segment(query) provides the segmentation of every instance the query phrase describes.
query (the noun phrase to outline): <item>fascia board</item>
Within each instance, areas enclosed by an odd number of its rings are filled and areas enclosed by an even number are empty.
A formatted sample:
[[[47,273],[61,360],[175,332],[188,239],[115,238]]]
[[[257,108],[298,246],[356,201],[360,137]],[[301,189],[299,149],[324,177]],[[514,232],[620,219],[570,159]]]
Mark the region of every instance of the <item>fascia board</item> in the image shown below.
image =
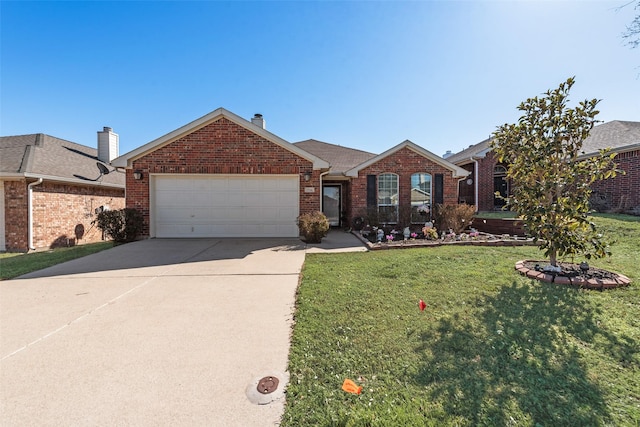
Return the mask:
[[[609,147],[609,148],[613,154],[614,153],[618,154],[636,150],[640,149],[640,143],[635,143],[637,144],[633,144],[625,146],[614,148]],[[599,151],[594,151],[596,152],[586,153],[581,155],[576,158],[579,160],[581,160],[592,157],[599,154]]]

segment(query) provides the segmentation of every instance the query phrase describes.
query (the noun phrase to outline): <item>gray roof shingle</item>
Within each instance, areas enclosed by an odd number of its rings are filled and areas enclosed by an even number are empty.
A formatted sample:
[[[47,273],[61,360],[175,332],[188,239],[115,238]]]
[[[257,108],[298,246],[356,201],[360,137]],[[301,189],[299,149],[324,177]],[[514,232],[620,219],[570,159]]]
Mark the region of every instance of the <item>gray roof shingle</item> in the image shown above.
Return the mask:
[[[91,185],[99,183],[103,185],[120,187],[124,188],[125,180],[125,173],[113,172],[96,181],[100,174],[96,164],[98,162],[96,149],[47,135],[43,134],[24,135],[0,137],[0,176],[11,174],[50,177],[48,178],[78,184],[84,182]]]
[[[341,175],[348,170],[376,156],[376,154],[315,140],[311,139],[294,143],[298,147],[328,162],[331,166],[329,175]]]
[[[640,122],[632,121],[621,121],[615,120],[595,126],[591,131],[589,136],[585,140],[581,152],[586,156],[596,154],[600,149],[611,148],[614,152],[625,151],[626,148],[636,146],[640,143]],[[490,149],[489,145],[490,139],[487,139],[479,143],[471,146],[447,158],[449,162],[460,165],[470,162],[471,156],[482,156],[486,150]]]

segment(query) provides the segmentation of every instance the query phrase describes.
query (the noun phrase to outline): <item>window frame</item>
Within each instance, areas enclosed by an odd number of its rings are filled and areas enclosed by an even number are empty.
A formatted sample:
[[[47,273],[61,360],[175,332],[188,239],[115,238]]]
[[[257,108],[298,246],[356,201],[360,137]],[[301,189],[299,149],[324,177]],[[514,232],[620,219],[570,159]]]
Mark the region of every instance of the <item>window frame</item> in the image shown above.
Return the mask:
[[[398,224],[399,199],[399,190],[400,178],[398,174],[390,172],[384,172],[377,176],[377,208],[380,223]],[[395,180],[395,188],[386,181],[388,178],[392,178],[391,183]],[[381,199],[385,199],[389,198],[389,203],[381,203]],[[389,196],[381,195],[383,191],[389,193]]]
[[[410,189],[410,193],[411,223],[422,223],[431,219],[432,209],[433,187],[434,184],[433,179],[433,175],[427,172],[422,171],[411,174],[410,180],[411,184]],[[423,176],[428,177],[428,193],[422,201],[414,202],[413,193],[414,188],[417,188],[423,182],[421,178]],[[427,205],[430,211],[423,216],[418,210],[418,206]],[[414,177],[419,177],[417,181],[417,185],[414,185]]]

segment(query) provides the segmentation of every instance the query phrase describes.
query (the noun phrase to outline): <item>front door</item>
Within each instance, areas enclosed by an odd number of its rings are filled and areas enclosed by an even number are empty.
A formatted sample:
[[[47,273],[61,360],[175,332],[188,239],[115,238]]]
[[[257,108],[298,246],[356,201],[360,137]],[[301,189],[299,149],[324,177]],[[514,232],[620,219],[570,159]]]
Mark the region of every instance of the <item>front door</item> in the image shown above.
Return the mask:
[[[341,185],[325,185],[323,188],[323,211],[329,222],[330,226],[340,226],[341,198]]]

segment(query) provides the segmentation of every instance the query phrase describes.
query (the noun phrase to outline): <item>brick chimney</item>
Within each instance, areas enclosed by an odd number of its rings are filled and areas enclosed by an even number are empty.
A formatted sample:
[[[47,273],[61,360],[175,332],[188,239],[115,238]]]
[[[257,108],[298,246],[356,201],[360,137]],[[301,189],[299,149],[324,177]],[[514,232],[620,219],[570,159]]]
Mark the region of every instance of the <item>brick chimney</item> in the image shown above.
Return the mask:
[[[108,164],[115,158],[119,156],[119,135],[113,132],[111,127],[104,127],[102,131],[97,131],[98,137],[98,159],[104,163]]]
[[[259,114],[257,112],[251,120],[252,123],[262,128],[262,129],[266,129],[266,123],[262,115],[263,114]]]

